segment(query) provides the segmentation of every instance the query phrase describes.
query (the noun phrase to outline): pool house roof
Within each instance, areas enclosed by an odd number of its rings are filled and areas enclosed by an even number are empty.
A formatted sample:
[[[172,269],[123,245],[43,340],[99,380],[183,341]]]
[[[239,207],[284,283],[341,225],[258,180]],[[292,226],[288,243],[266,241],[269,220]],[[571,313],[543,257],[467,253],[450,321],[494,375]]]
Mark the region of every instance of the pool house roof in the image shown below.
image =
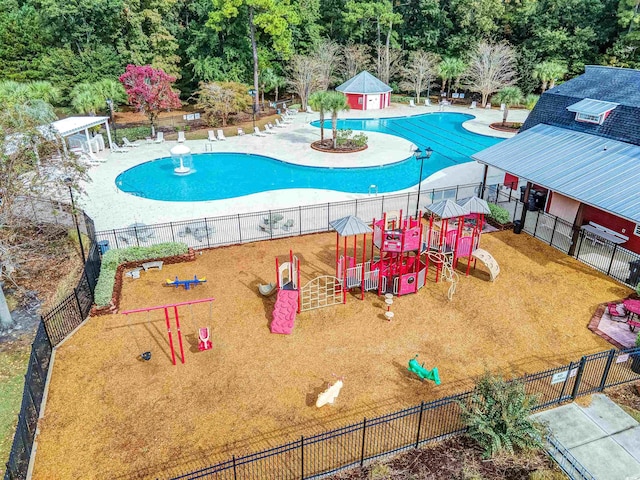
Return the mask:
[[[344,93],[363,94],[377,94],[391,92],[393,89],[384,83],[367,71],[362,71],[362,72],[348,80],[336,88],[336,90]]]

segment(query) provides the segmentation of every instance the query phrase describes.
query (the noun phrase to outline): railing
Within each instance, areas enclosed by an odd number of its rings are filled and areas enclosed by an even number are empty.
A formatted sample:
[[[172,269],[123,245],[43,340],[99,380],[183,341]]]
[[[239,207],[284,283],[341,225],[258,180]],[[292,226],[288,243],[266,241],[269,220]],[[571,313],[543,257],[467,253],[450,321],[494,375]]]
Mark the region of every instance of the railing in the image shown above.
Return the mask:
[[[345,469],[362,466],[393,454],[447,438],[466,431],[461,416],[461,405],[467,402],[472,392],[465,392],[460,394],[421,404],[374,418],[365,418],[360,422],[308,437],[301,437],[294,441],[272,448],[244,456],[233,456],[228,460],[173,477],[172,480],[199,479],[259,479],[268,478],[291,479],[309,479],[320,478]],[[563,403],[608,387],[640,379],[640,347],[623,351],[611,350],[582,357],[579,361],[521,378],[527,393],[538,395],[539,401],[534,411]],[[547,440],[549,452],[572,479],[592,480],[591,474],[556,440],[551,437]]]

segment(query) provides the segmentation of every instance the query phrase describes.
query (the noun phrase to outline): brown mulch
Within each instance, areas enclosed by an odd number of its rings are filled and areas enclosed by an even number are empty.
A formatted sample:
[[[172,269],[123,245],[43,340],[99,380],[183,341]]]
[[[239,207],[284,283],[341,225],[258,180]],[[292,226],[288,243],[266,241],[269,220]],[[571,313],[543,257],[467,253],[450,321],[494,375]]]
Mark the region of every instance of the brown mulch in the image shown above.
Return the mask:
[[[634,382],[620,385],[606,390],[606,395],[617,404],[625,406],[635,410],[640,414],[640,382]]]
[[[326,139],[322,141],[316,141],[311,144],[311,148],[315,150],[327,153],[350,153],[359,152],[367,149],[369,147],[367,145],[361,146],[356,146],[353,141],[348,141],[343,145],[339,145],[334,150],[333,145],[333,139]]]
[[[534,238],[505,231],[482,236],[481,245],[494,256],[502,271],[494,283],[489,281],[487,271],[481,265],[466,278],[463,272],[453,301],[447,299],[448,283],[434,283],[433,268],[426,286],[417,294],[395,298],[393,322],[384,319],[384,302],[373,293],[349,295],[347,304],[298,314],[292,335],[272,335],[269,328],[275,297],[263,298],[257,292],[257,284],[275,281],[275,255],[284,260],[291,248],[301,261],[301,285],[315,277],[334,273],[335,234],[331,233],[260,242],[205,251],[193,261],[144,272],[139,280],[124,278],[121,310],[214,296],[211,319],[207,304],[193,306],[193,320],[187,307],[181,310],[187,363],[171,365],[163,312],[131,316],[111,315],[91,318],[57,350],[44,419],[40,423],[34,479],[161,477],[199,467],[340,426],[469,389],[477,376],[489,369],[510,376],[540,371],[579,359],[582,355],[609,349],[610,345],[585,328],[597,304],[629,295],[630,290],[602,274]],[[333,378],[332,374],[345,376],[345,384],[334,407],[315,408],[316,397]],[[407,363],[416,353],[428,369],[437,366],[443,383],[421,382],[407,372]],[[209,281],[188,291],[161,286],[166,278],[204,276]],[[197,350],[197,326],[210,326],[213,349],[202,353]],[[139,362],[136,356],[150,349],[153,355],[151,362]]]
[[[533,472],[547,471],[547,476],[541,478],[562,480],[566,478],[543,451],[525,453],[515,456],[501,456],[490,459],[482,459],[482,453],[472,441],[463,436],[457,436],[424,448],[412,450],[382,464],[375,464],[361,469],[357,468],[332,476],[329,480],[406,480],[410,479],[433,480],[505,480],[528,480]]]
[[[488,126],[492,129],[505,132],[513,133],[517,133],[520,129],[522,127],[522,123],[511,122],[507,122],[503,124],[502,122],[495,122],[497,123],[492,123]]]

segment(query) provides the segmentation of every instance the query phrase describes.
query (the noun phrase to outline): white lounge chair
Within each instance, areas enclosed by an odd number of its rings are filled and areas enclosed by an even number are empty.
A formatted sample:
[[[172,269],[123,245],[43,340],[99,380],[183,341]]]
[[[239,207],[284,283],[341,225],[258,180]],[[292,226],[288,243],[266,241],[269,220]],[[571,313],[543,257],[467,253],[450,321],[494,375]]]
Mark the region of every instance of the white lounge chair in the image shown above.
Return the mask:
[[[500,106],[500,111],[504,111],[506,108],[506,104],[502,103]]]
[[[226,138],[222,129],[218,129],[217,132],[217,136],[219,141],[225,141],[226,139]]]
[[[306,109],[307,114],[308,113],[312,113],[310,114],[316,113],[316,112],[312,110],[310,106],[308,105]]]
[[[185,132],[183,131],[179,131],[178,133],[178,137],[177,142],[182,143],[186,141],[185,134]]]
[[[272,128],[270,124],[266,124],[265,127],[265,133],[270,134],[274,134],[276,133]]]
[[[475,109],[477,107],[477,103],[476,101],[472,101],[469,107],[471,109]]]
[[[491,109],[492,107],[491,108],[491,103],[489,102],[487,102],[485,106],[485,109]]]
[[[238,128],[237,131],[237,135],[240,136],[245,135],[245,133],[243,129],[244,128]]]
[[[275,121],[275,126],[279,128],[285,128],[286,126],[282,123],[281,123],[279,119],[276,118]]]
[[[208,133],[208,139],[210,142],[214,142],[218,140],[215,135],[215,133],[213,130],[209,130]]]
[[[255,128],[254,126],[254,136],[262,137],[266,137],[267,136],[258,129],[260,128],[256,126]]]
[[[424,105],[427,106],[431,106],[431,104],[430,99],[426,98],[424,101]]]
[[[134,148],[132,147],[137,147],[140,145],[129,141],[127,137],[123,137],[122,139],[124,147]]]
[[[297,109],[287,109],[285,113],[290,116],[292,116],[297,115],[298,111]]]
[[[111,142],[110,147],[111,151],[117,153],[128,153],[129,151],[129,149],[118,147],[115,143]]]
[[[292,119],[289,117],[282,115],[281,117],[283,125],[287,125],[292,123]]]
[[[158,131],[156,135],[156,141],[155,139],[154,143],[163,143],[164,141],[164,136],[163,132],[159,131]]]
[[[413,107],[412,108],[416,106],[413,99],[412,98],[409,102],[409,107]]]

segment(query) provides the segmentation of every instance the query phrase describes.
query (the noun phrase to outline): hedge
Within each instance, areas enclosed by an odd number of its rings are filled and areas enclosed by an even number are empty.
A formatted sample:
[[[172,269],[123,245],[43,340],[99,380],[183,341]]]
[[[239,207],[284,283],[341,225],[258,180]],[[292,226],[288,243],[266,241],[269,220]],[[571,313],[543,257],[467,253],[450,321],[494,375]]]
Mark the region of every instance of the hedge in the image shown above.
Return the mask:
[[[101,270],[94,294],[94,300],[97,306],[108,306],[112,298],[116,272],[119,265],[123,263],[135,261],[141,261],[156,258],[160,258],[184,254],[188,252],[188,247],[185,243],[172,242],[168,242],[146,247],[131,247],[120,249],[113,249],[106,252],[102,257]]]
[[[491,212],[490,217],[494,219],[497,223],[502,224],[506,224],[510,222],[510,216],[509,211],[502,207],[492,203],[489,203],[488,205]]]

